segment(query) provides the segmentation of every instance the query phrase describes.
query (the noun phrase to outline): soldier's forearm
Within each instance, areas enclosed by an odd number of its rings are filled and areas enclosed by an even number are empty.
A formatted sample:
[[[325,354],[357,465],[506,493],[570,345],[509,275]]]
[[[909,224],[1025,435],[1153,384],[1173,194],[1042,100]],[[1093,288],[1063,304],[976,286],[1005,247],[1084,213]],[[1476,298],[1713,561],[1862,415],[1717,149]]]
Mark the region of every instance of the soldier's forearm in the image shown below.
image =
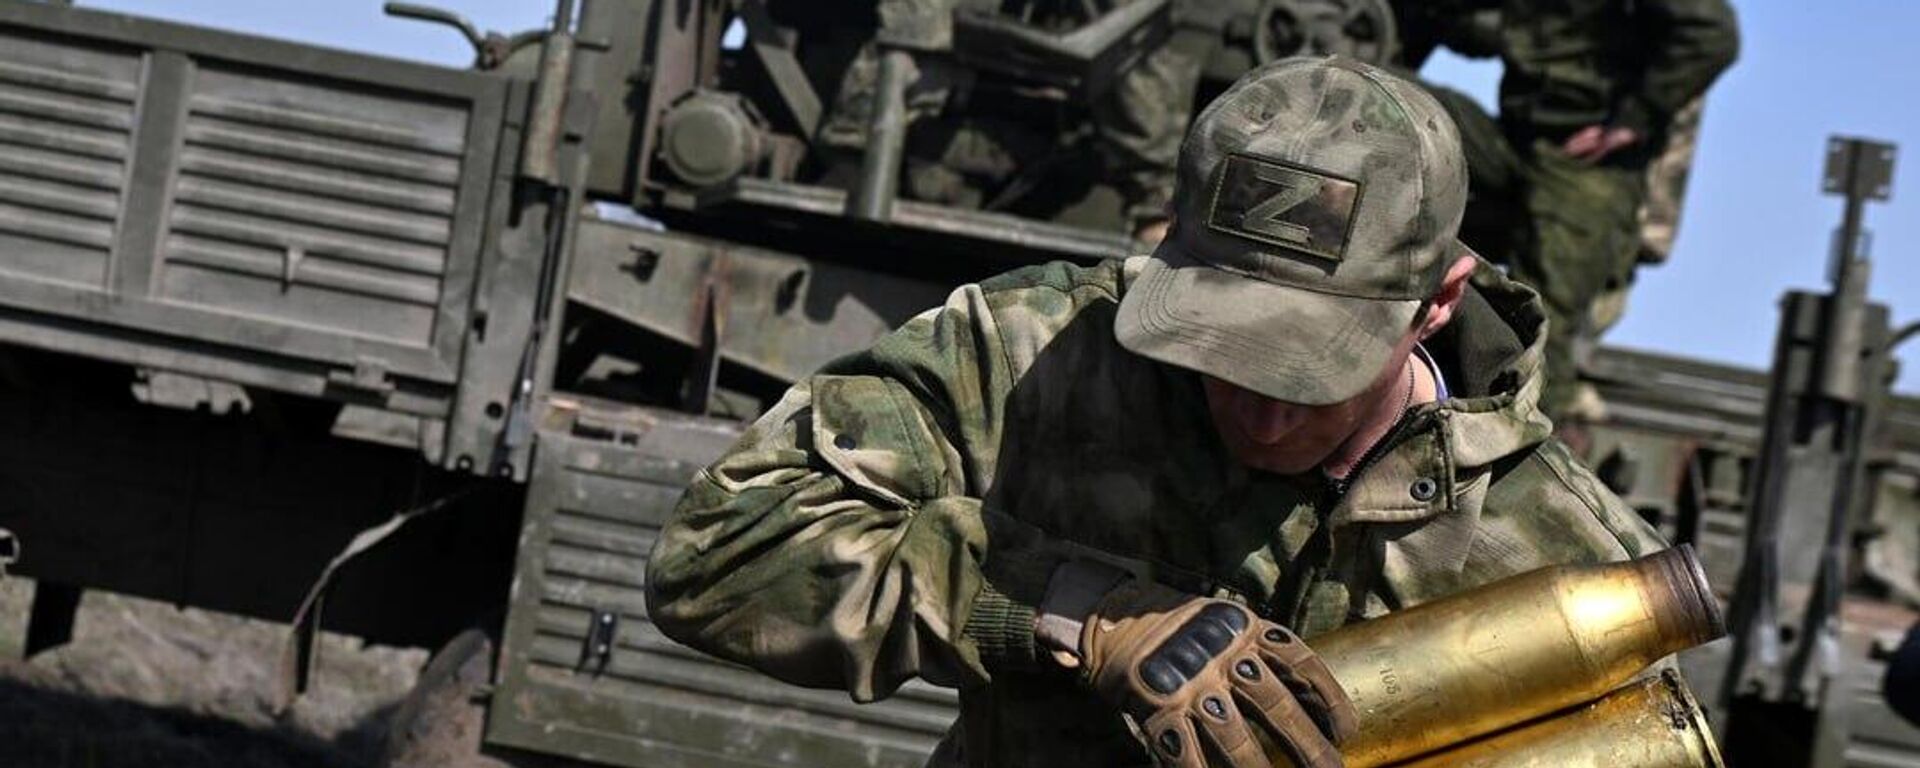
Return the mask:
[[[1033,615],[1053,566],[1062,558],[1058,544],[1037,529],[999,513],[983,510],[978,499],[943,496],[904,511],[866,503],[836,476],[813,474],[735,495],[708,478],[697,482],[655,547],[648,575],[649,611],[664,633],[677,641],[796,684],[845,689],[862,702],[883,698],[915,676],[946,687],[984,684],[998,671],[1034,669]]]

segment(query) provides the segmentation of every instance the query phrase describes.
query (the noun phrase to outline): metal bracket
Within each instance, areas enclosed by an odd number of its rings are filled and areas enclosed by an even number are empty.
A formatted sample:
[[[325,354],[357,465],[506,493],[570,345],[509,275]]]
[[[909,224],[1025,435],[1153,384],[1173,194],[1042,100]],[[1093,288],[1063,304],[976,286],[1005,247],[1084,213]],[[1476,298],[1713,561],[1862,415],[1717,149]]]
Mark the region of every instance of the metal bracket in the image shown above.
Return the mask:
[[[364,392],[384,397],[393,393],[396,388],[391,376],[391,366],[385,359],[363,356],[357,356],[353,367],[350,371],[334,370],[329,372],[329,382],[334,385]]]
[[[1897,146],[1890,143],[1853,137],[1834,136],[1829,139],[1822,188],[1823,193],[1840,196],[1856,196],[1865,200],[1884,201],[1890,198],[1894,164],[1897,154]]]
[[[298,276],[300,267],[304,261],[305,257],[304,249],[296,245],[290,245],[285,248],[282,262],[281,289],[283,293],[290,291]]]
[[[581,655],[576,671],[597,675],[603,674],[610,661],[618,629],[619,617],[616,613],[595,609],[592,614],[581,651]]]
[[[710,414],[719,370],[722,364],[726,314],[730,297],[727,282],[731,264],[724,251],[716,251],[708,263],[699,300],[696,305],[694,336],[698,341],[693,360],[682,386],[683,409],[691,413]]]
[[[141,368],[137,372],[137,379],[131,386],[134,397],[142,403],[181,410],[194,411],[204,407],[217,416],[232,412],[247,413],[252,410],[252,402],[244,387],[230,382],[152,369]]]

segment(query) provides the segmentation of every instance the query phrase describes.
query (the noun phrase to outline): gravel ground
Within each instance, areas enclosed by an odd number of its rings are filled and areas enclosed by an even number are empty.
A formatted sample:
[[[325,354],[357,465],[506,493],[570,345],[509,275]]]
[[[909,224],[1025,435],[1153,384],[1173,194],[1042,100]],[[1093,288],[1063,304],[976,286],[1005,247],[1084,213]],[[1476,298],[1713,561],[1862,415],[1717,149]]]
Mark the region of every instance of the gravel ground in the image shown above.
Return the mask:
[[[382,749],[388,713],[411,686],[428,653],[423,650],[365,646],[351,637],[326,635],[313,688],[282,718],[271,714],[274,673],[286,626],[103,593],[87,593],[80,606],[73,643],[24,662],[18,659],[32,583],[16,578],[0,583],[0,765],[9,768],[187,768],[239,766],[269,768],[372,766]]]

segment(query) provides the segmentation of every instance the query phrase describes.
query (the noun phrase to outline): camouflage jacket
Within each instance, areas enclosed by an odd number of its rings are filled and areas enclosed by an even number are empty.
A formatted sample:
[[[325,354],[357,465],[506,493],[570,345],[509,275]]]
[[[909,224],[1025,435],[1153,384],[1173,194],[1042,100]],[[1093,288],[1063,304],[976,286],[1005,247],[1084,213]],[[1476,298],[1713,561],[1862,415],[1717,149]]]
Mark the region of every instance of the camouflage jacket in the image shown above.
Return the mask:
[[[1071,677],[1036,660],[1032,616],[1053,567],[1073,556],[1117,557],[1175,588],[1235,598],[1307,635],[1547,564],[1616,559],[1661,547],[1657,535],[1572,459],[1535,408],[1543,314],[1531,293],[1484,263],[1453,322],[1428,344],[1455,397],[1415,408],[1345,489],[1316,476],[1286,477],[1243,470],[1228,456],[1209,420],[1198,375],[1129,354],[1113,340],[1114,311],[1142,259],[1083,268],[1058,264],[1022,269],[954,292],[945,305],[919,315],[863,353],[840,359],[789,391],[720,461],[697,476],[653,551],[647,578],[650,615],[671,638],[797,684],[845,689],[862,702],[884,697],[913,676],[961,689],[962,714],[934,764],[990,766],[1116,766],[1150,762],[1118,716]]]
[[[1634,128],[1644,134],[1663,132],[1674,114],[1703,92],[1737,58],[1738,34],[1734,13],[1726,0],[1556,0],[1490,0],[1501,7],[1503,73],[1500,100],[1501,118],[1511,127],[1555,137],[1587,125],[1607,123]]]

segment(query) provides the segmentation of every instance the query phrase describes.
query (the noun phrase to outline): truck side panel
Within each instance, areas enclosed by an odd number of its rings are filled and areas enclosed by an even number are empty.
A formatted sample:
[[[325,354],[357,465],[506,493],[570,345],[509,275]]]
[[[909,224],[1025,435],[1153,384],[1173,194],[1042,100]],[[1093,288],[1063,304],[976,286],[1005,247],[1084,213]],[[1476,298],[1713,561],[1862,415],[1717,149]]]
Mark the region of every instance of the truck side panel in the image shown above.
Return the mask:
[[[10,321],[6,341],[68,352],[78,329],[90,355],[148,367],[369,404],[426,417],[448,418],[488,228],[485,220],[508,88],[504,79],[68,8],[0,3],[0,278],[0,312]]]

